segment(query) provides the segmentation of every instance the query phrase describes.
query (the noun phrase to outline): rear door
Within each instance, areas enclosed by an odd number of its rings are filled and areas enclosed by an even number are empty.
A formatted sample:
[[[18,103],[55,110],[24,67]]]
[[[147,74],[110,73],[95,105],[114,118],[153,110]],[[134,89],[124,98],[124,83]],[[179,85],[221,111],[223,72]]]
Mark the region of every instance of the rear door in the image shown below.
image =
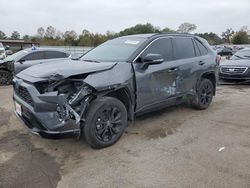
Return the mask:
[[[28,54],[19,60],[20,61],[15,62],[15,72],[16,74],[27,68],[31,66],[36,65],[42,62],[45,58],[45,53],[42,51],[35,51],[33,52],[32,52]]]
[[[179,68],[179,69],[176,81],[176,93],[179,95],[184,95],[189,93],[192,94],[194,93],[194,90],[197,79],[197,68],[198,70],[201,63],[202,65],[201,59],[197,54],[195,47],[194,42],[192,37],[184,37],[178,36],[173,39],[174,49],[174,55],[175,63]]]
[[[135,74],[136,79],[137,97],[137,112],[143,111],[151,108],[154,106],[162,105],[167,102],[168,99],[175,96],[176,92],[176,85],[175,81],[177,76],[178,68],[173,60],[173,46],[171,37],[163,37],[154,40],[143,52],[134,64]],[[165,60],[160,64],[155,64],[149,65],[146,69],[142,69],[140,60],[144,58],[147,54],[151,54],[149,53],[156,54],[161,54]]]
[[[207,45],[209,44],[205,41],[201,41],[197,39],[194,39],[194,42],[197,53],[197,57],[199,61],[198,64],[199,65],[195,67],[195,69],[197,76],[198,80],[204,72],[214,71],[214,70],[218,71],[217,67],[216,58],[216,54],[211,52],[208,48]],[[214,73],[217,74],[217,73],[218,72]]]

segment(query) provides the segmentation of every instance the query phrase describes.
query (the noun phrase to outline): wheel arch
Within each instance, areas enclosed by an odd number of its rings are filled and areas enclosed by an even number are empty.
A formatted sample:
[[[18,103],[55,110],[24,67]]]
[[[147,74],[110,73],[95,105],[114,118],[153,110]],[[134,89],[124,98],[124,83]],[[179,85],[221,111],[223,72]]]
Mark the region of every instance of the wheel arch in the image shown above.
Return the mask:
[[[214,88],[214,96],[216,93],[216,85],[217,81],[216,77],[215,72],[206,72],[202,74],[198,83],[199,84],[201,80],[205,78],[205,79],[209,79],[212,83]]]
[[[121,87],[123,88],[120,88],[116,90],[112,90],[103,96],[106,96],[113,97],[119,100],[123,103],[126,108],[128,115],[128,119],[130,120],[134,120],[134,106],[132,97],[129,91],[130,90],[125,87]]]

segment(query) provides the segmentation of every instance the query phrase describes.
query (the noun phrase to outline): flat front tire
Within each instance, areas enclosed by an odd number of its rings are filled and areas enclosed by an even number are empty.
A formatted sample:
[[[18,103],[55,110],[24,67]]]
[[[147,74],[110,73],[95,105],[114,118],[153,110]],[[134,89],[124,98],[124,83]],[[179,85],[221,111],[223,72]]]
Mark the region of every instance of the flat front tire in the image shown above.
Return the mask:
[[[91,103],[88,111],[86,117],[86,121],[84,127],[84,134],[86,142],[92,147],[98,149],[107,147],[112,145],[117,142],[122,135],[125,130],[127,126],[127,111],[123,103],[119,100],[115,98],[111,97],[102,97],[104,98],[97,99]]]

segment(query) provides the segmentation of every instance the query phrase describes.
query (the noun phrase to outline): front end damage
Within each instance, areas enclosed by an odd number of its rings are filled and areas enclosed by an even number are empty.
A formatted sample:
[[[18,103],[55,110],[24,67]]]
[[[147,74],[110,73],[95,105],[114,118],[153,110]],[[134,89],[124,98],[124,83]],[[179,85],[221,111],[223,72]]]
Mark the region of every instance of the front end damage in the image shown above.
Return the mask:
[[[23,71],[16,75],[13,81],[14,93],[13,97],[15,105],[15,113],[25,124],[32,132],[47,138],[62,138],[76,135],[79,138],[82,129],[85,124],[86,113],[90,106],[90,103],[97,98],[100,98],[106,95],[114,96],[123,101],[128,110],[130,119],[132,119],[135,105],[134,101],[135,101],[134,95],[130,95],[134,90],[134,86],[132,65],[129,63],[116,63],[114,62],[100,63],[76,61],[64,61],[48,64],[44,64],[33,66]],[[126,87],[127,92],[123,93],[122,87]],[[123,74],[119,73],[122,69]]]
[[[16,77],[13,81],[14,93],[13,97],[15,104],[15,113],[25,124],[32,132],[46,138],[62,138],[75,136],[79,138],[80,136],[82,126],[84,123],[86,110],[91,100],[95,99],[95,89],[84,82],[82,78],[76,79],[63,79],[59,81],[54,80],[46,81],[48,80],[30,83]]]

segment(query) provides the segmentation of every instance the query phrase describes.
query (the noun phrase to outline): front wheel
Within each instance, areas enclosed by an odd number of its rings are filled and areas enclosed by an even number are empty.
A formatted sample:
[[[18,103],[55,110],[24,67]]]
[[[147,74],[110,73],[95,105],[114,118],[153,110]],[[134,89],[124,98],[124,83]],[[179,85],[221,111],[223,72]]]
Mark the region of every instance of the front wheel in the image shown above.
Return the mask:
[[[87,113],[86,117],[86,121],[84,127],[84,132],[85,138],[88,144],[92,147],[98,149],[110,146],[117,142],[125,130],[127,123],[127,111],[123,103],[119,100],[115,98],[111,97],[103,97],[92,102]]]
[[[214,93],[214,89],[215,89],[211,80],[207,79],[202,79],[197,89],[197,93],[195,97],[192,102],[193,105],[196,109],[203,110],[208,108],[212,101]]]

